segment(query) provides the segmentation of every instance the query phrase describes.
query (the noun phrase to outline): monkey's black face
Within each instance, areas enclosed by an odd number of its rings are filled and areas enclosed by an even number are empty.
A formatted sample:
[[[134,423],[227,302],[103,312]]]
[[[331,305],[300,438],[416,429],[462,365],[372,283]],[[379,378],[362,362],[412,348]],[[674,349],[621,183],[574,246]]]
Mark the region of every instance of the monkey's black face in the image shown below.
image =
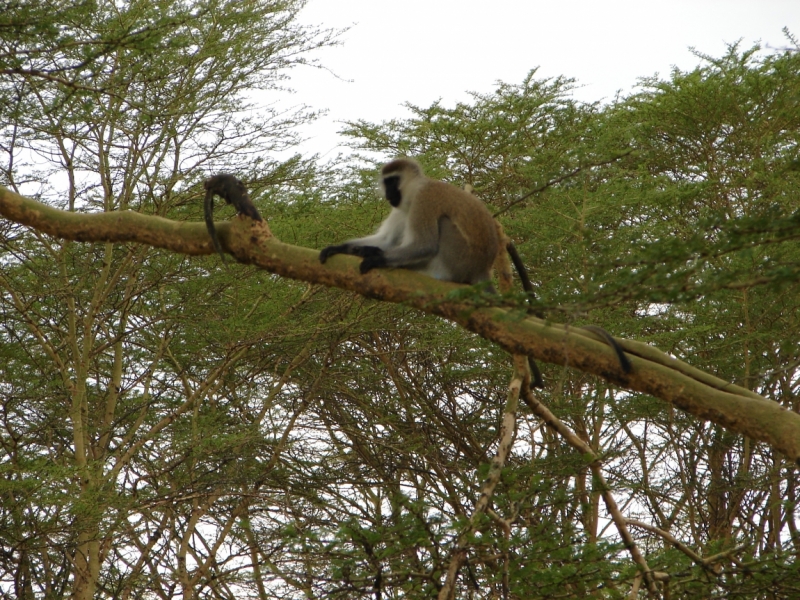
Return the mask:
[[[384,177],[383,182],[387,199],[393,207],[397,208],[401,201],[401,193],[399,189],[399,183],[400,177],[395,175],[395,176]]]

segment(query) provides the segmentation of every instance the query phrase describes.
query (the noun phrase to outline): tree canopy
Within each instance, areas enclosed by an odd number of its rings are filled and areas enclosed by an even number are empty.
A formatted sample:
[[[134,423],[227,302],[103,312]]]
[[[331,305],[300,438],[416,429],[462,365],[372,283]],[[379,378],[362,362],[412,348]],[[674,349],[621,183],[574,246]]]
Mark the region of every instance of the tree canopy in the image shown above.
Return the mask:
[[[791,598],[798,594],[797,469],[800,420],[800,52],[731,48],[722,58],[699,56],[697,69],[644,80],[635,94],[606,105],[574,101],[571,80],[529,77],[453,106],[411,107],[408,119],[346,125],[355,155],[330,164],[290,153],[298,125],[314,118],[313,109],[280,112],[273,103],[289,68],[313,63],[314,51],[336,42],[336,32],[303,29],[294,22],[302,1],[65,3],[42,0],[11,4],[0,15],[0,271],[0,595],[11,598],[146,598],[659,597]],[[543,320],[528,316],[522,291],[507,284],[508,264],[498,260],[500,297],[397,270],[359,276],[354,258],[338,257],[321,266],[313,249],[370,231],[387,214],[372,184],[378,162],[399,155],[414,155],[432,176],[471,188],[488,204],[530,268]],[[245,180],[266,224],[239,218],[217,224],[223,244],[242,264],[225,266],[214,253],[202,220],[202,179],[224,170]],[[630,378],[620,376],[611,351],[578,327],[598,324],[618,337],[635,365]],[[547,388],[531,392],[523,353],[541,360]]]

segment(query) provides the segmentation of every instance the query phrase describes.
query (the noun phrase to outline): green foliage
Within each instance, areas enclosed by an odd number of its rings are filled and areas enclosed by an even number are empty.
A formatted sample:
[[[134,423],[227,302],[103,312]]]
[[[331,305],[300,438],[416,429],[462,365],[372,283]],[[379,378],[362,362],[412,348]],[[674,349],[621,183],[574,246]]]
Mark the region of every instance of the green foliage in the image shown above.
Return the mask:
[[[349,126],[357,147],[388,158],[406,153],[418,156],[429,173],[459,185],[469,184],[495,209],[532,272],[540,308],[559,321],[564,319],[603,325],[614,334],[646,340],[727,380],[736,381],[797,410],[800,345],[798,275],[798,139],[798,52],[766,55],[733,47],[723,58],[700,57],[707,63],[688,73],[675,72],[669,81],[643,80],[641,92],[609,106],[581,105],[569,97],[569,80],[533,80],[533,72],[521,86],[502,84],[494,94],[474,96],[475,102],[448,109],[438,104],[426,109],[411,107],[412,119],[376,125],[360,122]],[[770,450],[668,410],[651,398],[615,394],[583,376],[547,368],[544,378],[553,383],[542,395],[549,406],[602,454],[613,494],[629,498],[633,511],[708,555],[736,546],[770,548],[779,553],[778,563],[762,552],[752,559],[784,594],[792,595],[784,564],[796,542],[793,499],[785,512],[777,508],[785,494],[794,499],[795,477]],[[544,481],[557,482],[544,504],[521,492],[517,461],[503,476],[510,487],[494,494],[498,514],[519,514],[520,523],[537,519],[556,528],[538,532],[534,544],[553,539],[563,572],[535,553],[524,554],[529,574],[538,584],[510,588],[521,597],[548,597],[547,576],[564,587],[580,581],[573,562],[561,562],[577,524],[586,537],[578,546],[583,553],[597,528],[598,502],[580,457],[556,450],[540,430],[523,439],[532,446],[529,458]],[[657,537],[649,537],[650,566],[680,575],[669,584],[673,596],[733,595],[742,585],[749,590],[742,597],[760,597],[764,588],[744,584],[751,567],[736,563],[724,569],[725,583],[684,558],[680,567],[658,553],[670,545]],[[635,575],[609,544],[594,582]],[[787,519],[764,535],[765,514]],[[521,554],[529,542],[519,541],[511,546]],[[563,573],[574,576],[567,585]]]
[[[690,73],[675,73],[669,82],[644,80],[645,90],[611,111],[611,125],[620,132],[625,131],[636,151],[627,161],[628,185],[622,180],[611,182],[610,196],[636,197],[636,205],[623,204],[623,222],[614,231],[629,250],[612,262],[598,263],[598,268],[605,267],[610,276],[600,282],[600,299],[612,302],[629,297],[659,302],[690,301],[718,290],[752,288],[762,284],[789,291],[797,284],[800,267],[796,243],[800,234],[800,206],[796,193],[800,179],[797,169],[800,102],[800,56],[796,53],[768,56],[757,62],[754,49],[741,54],[734,45],[726,56]],[[601,249],[600,256],[609,256],[608,249]]]
[[[510,371],[508,354],[450,324],[401,308],[289,281],[211,257],[189,259],[142,247],[63,243],[4,224],[0,230],[0,591],[21,598],[190,596],[240,598],[432,597],[438,593],[456,541],[466,529],[496,448]],[[552,319],[599,324],[617,335],[648,340],[680,357],[797,410],[800,325],[798,306],[798,53],[766,55],[733,47],[727,55],[665,81],[645,80],[639,93],[608,106],[582,104],[571,98],[572,80],[527,78],[453,107],[410,107],[411,119],[380,124],[354,123],[347,128],[357,148],[382,155],[415,154],[431,175],[473,188],[495,211],[530,266],[540,306]],[[254,90],[278,92],[286,68],[308,61],[308,52],[332,42],[331,33],[304,30],[292,21],[303,2],[18,2],[0,13],[0,143],[7,154],[2,182],[74,211],[130,209],[177,219],[201,220],[201,178],[223,168],[241,175],[277,237],[290,243],[319,247],[373,230],[388,210],[374,193],[375,164],[321,165],[300,157],[274,158],[293,143],[294,126],[314,113],[281,114],[253,106]],[[669,597],[791,597],[796,591],[796,473],[775,452],[639,395],[623,394],[583,374],[546,366],[547,388],[539,396],[603,461],[603,475],[625,516],[651,527],[629,526],[651,569],[670,573]],[[628,598],[639,571],[609,519],[587,460],[522,409],[512,448],[489,508],[468,532],[467,562],[460,572],[456,597]],[[710,566],[700,566],[652,528],[662,529],[700,556],[723,555]],[[464,302],[494,302],[481,289],[456,292]],[[217,219],[231,217],[231,207],[219,207]]]
[[[437,103],[428,108],[407,105],[413,117],[406,121],[392,121],[378,125],[362,122],[351,123],[343,133],[356,139],[355,147],[389,156],[406,155],[417,157],[430,176],[472,186],[490,205],[505,208],[515,195],[529,191],[531,187],[541,185],[577,167],[587,164],[586,150],[582,138],[587,128],[591,126],[597,107],[581,105],[568,96],[575,83],[571,79],[537,80],[533,70],[520,85],[501,84],[493,94],[472,94],[473,104],[457,104],[452,110]]]

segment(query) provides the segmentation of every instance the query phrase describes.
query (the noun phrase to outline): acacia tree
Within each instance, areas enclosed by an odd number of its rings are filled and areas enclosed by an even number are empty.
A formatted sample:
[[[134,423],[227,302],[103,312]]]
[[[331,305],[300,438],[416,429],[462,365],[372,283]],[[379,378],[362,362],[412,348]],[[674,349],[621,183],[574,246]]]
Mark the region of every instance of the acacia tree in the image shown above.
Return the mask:
[[[800,216],[798,161],[798,73],[800,57],[796,51],[758,58],[757,47],[744,52],[734,45],[722,58],[702,57],[706,64],[689,73],[675,72],[670,80],[646,79],[639,93],[610,107],[580,106],[568,97],[570,81],[526,79],[520,86],[503,85],[493,94],[475,95],[474,102],[453,107],[412,107],[413,119],[380,124],[353,123],[349,131],[364,149],[391,153],[411,148],[441,176],[466,182],[492,201],[498,214],[511,217],[505,225],[533,272],[541,309],[555,317],[600,323],[616,334],[649,341],[696,366],[753,390],[796,413],[798,409],[798,287]],[[709,596],[718,584],[726,596],[758,597],[768,585],[791,597],[798,540],[796,522],[797,468],[774,449],[722,428],[658,409],[648,397],[610,397],[606,386],[572,374],[547,402],[568,411],[567,422],[599,452],[613,457],[606,464],[613,487],[622,496],[627,489],[638,539],[653,550],[648,563],[711,566],[696,549],[720,550],[716,560],[733,561],[733,571],[748,574],[759,560],[771,564],[752,579],[736,577],[724,586],[715,577],[707,588],[686,570],[684,582],[672,587],[693,596]],[[598,532],[598,505],[586,493],[586,469],[575,469],[565,494],[584,501],[582,522],[589,540]],[[727,570],[719,563],[712,571],[720,575]]]
[[[745,387],[737,388],[634,342],[624,342],[636,369],[627,382],[619,379],[613,354],[595,341],[556,324],[583,310],[614,333],[654,339],[698,366],[712,368],[721,352],[694,355],[710,325],[695,318],[695,342],[682,347],[685,305],[653,314],[648,295],[601,298],[606,268],[621,274],[620,249],[647,206],[627,207],[649,183],[650,151],[660,147],[638,127],[645,110],[694,93],[679,77],[656,93],[610,108],[580,106],[566,98],[568,81],[541,82],[531,78],[451,111],[435,105],[408,122],[360,129],[382,135],[370,149],[414,152],[436,176],[472,185],[513,218],[502,221],[535,269],[542,309],[552,311],[550,323],[528,318],[511,294],[497,307],[477,293],[397,271],[358,276],[354,258],[340,257],[321,267],[315,251],[277,241],[320,247],[381,216],[361,205],[369,187],[360,180],[336,190],[336,212],[302,178],[302,164],[229,165],[249,180],[270,227],[239,219],[218,226],[224,246],[238,258],[287,276],[279,279],[238,268],[223,276],[201,259],[188,260],[125,242],[134,240],[192,254],[214,252],[199,218],[196,165],[220,166],[229,134],[247,145],[211,94],[207,120],[180,116],[184,98],[167,104],[164,113],[198,129],[148,145],[127,137],[135,112],[117,121],[92,114],[77,132],[104,132],[112,138],[83,136],[75,148],[96,148],[75,186],[69,215],[3,190],[0,213],[62,238],[106,240],[99,247],[70,244],[9,227],[3,276],[5,383],[3,579],[20,596],[62,595],[259,597],[452,596],[546,597],[634,595],[640,587],[682,595],[790,593],[792,584],[793,508],[781,510],[774,501],[793,489],[787,462],[770,471],[771,497],[754,484],[732,526],[707,536],[702,519],[719,516],[728,501],[719,475],[734,452],[698,452],[714,430],[641,394],[620,395],[616,386],[558,366],[545,373],[553,386],[537,398],[527,389],[524,362],[518,360],[509,384],[507,353],[423,313],[442,315],[518,353],[589,371],[632,390],[646,391],[729,427],[727,445],[739,432],[770,441],[797,460],[797,416]],[[160,46],[151,40],[128,66],[146,79],[124,78],[116,96],[166,100],[171,88],[142,87],[166,60],[194,57],[201,37],[179,17],[176,38]],[[108,94],[104,68],[78,82],[64,82],[64,73],[14,67],[7,71],[64,93],[53,106],[75,109],[81,94]],[[400,308],[293,283],[289,276],[412,305]],[[118,149],[163,148],[171,162],[107,160]],[[761,73],[760,86],[784,82],[787,101],[795,96],[790,65]],[[207,62],[234,57],[236,44],[199,53],[198,74]],[[203,79],[206,84],[235,105],[237,87],[225,78]],[[787,371],[788,393],[796,395],[790,352],[775,358]],[[686,77],[712,85],[725,64]],[[213,35],[238,31],[213,19],[202,21]],[[163,123],[142,117],[140,135],[163,131]],[[230,8],[247,32],[262,20]],[[668,113],[647,120],[656,133],[669,126]],[[200,144],[191,163],[176,140]],[[18,161],[6,176],[22,192]],[[218,14],[201,5],[181,18]],[[748,456],[770,456],[770,448],[753,444]],[[153,177],[151,164],[180,165]],[[533,188],[542,190],[528,202],[511,202]],[[770,553],[757,546],[772,526]],[[35,140],[48,144],[51,131],[41,126]],[[99,171],[100,187],[78,185]],[[92,52],[100,64],[115,53]],[[770,520],[757,520],[768,500]],[[678,172],[682,158],[662,165]],[[611,532],[602,524],[609,513],[615,522]],[[743,73],[760,75],[746,60]],[[47,279],[55,261],[60,278]]]
[[[298,369],[309,356],[303,341],[290,340],[279,350],[286,329],[269,311],[241,319],[261,304],[279,312],[302,290],[282,285],[264,292],[255,273],[218,275],[210,264],[193,262],[143,246],[107,243],[84,245],[33,234],[5,221],[2,232],[0,369],[3,403],[0,591],[16,598],[172,595],[175,588],[186,598],[214,585],[217,550],[245,508],[220,500],[223,490],[250,485],[275,465],[253,463],[251,455],[288,422],[250,404],[255,389],[267,389],[277,397],[287,382],[272,373]],[[288,68],[307,62],[310,51],[333,42],[332,34],[300,28],[293,21],[303,2],[268,1],[212,2],[29,2],[6,5],[0,18],[2,180],[11,188],[34,195],[75,215],[123,210],[182,219],[198,217],[199,179],[222,168],[252,175],[253,187],[290,190],[308,179],[313,166],[297,157],[281,162],[269,157],[293,144],[295,126],[315,116],[306,109],[284,112],[247,101],[256,93],[276,95]],[[304,332],[300,319],[292,336]],[[248,422],[240,412],[255,413]]]

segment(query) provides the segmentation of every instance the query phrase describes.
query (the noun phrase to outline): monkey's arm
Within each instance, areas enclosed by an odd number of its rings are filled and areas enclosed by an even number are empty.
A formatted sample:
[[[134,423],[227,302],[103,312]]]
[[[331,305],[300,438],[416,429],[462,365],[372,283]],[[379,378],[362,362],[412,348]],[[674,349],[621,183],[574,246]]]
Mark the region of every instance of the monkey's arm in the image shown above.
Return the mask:
[[[434,239],[434,243],[429,243],[425,244],[417,243],[394,247],[384,251],[377,252],[365,257],[360,266],[360,272],[363,274],[374,268],[392,267],[399,268],[411,268],[420,267],[435,257],[438,252],[438,245]]]
[[[348,240],[338,245],[334,245],[323,248],[319,256],[320,262],[324,264],[328,258],[336,254],[345,254],[359,256],[366,258],[382,255],[383,251],[399,243],[404,229],[405,219],[400,211],[393,210],[376,232],[370,236]]]
[[[398,215],[398,222],[404,224],[408,222],[408,230],[414,234],[407,236],[403,230],[398,231],[388,219],[375,235],[383,233],[390,235],[395,243],[388,245],[378,245],[384,252],[377,252],[365,257],[360,266],[360,272],[364,274],[373,269],[386,267],[415,269],[423,267],[438,255],[440,242],[440,219],[435,215],[431,215],[422,210],[417,210],[407,217],[398,211],[394,211],[390,216]]]
[[[338,254],[345,254],[363,257],[364,258],[384,253],[381,248],[374,246],[355,244],[360,240],[354,240],[338,245],[334,245],[323,248],[320,252],[319,258],[320,262],[324,264],[329,257]]]
[[[328,258],[336,254],[345,254],[357,256],[364,258],[360,266],[360,273],[364,274],[375,268],[392,267],[407,267],[412,268],[424,263],[434,257],[437,251],[436,247],[421,248],[414,246],[391,247],[387,249],[379,245],[372,244],[385,244],[385,240],[375,236],[347,241],[342,244],[325,247],[321,251],[319,256],[320,262],[324,264]]]

